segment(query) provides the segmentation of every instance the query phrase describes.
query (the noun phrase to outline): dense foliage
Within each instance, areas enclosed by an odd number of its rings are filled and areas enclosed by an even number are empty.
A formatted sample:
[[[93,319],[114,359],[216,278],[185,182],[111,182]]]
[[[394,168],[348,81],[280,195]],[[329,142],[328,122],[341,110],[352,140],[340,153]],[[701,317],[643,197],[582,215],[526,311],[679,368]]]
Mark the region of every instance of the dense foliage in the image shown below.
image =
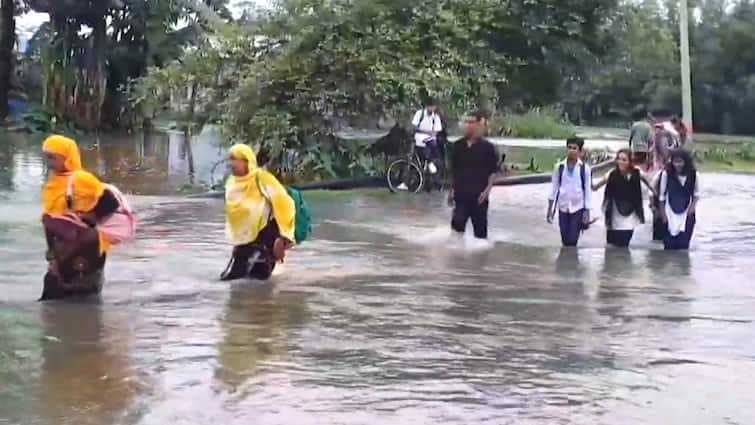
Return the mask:
[[[614,115],[624,119],[630,110],[640,103],[652,109],[663,109],[677,112],[681,110],[677,8],[678,0],[642,0],[625,5],[616,13],[611,32],[621,34],[615,45],[599,62],[587,76],[567,92],[565,99],[573,118],[582,118],[591,123]],[[751,119],[755,111],[755,53],[752,48],[755,38],[755,3],[751,0],[696,0],[689,3],[696,11],[692,15],[696,17],[690,25],[694,118],[696,131],[750,134],[755,133],[755,121]]]
[[[285,149],[294,149],[303,155],[302,161],[329,174],[344,174],[335,170],[344,164],[357,172],[369,166],[357,148],[336,139],[334,135],[343,122],[373,124],[385,117],[404,120],[427,95],[438,98],[451,115],[473,107],[498,108],[523,107],[540,102],[557,102],[562,72],[578,70],[581,55],[601,55],[606,47],[599,40],[609,40],[609,13],[616,5],[614,0],[557,0],[530,2],[493,0],[445,0],[413,4],[400,0],[287,0],[269,13],[255,15],[251,21],[214,28],[198,45],[185,50],[180,60],[165,67],[155,68],[131,88],[134,103],[149,116],[165,108],[184,117],[221,122],[231,137],[263,147],[275,158]]]
[[[573,123],[626,122],[631,109],[640,104],[653,108],[679,111],[678,0],[440,0],[418,3],[394,0],[279,0],[271,11],[249,10],[234,21],[223,0],[16,0],[17,10],[27,7],[50,14],[50,21],[30,43],[30,54],[40,59],[42,98],[50,113],[88,127],[130,127],[134,120],[169,113],[180,122],[221,122],[233,137],[252,142],[301,147],[318,144],[344,123],[371,125],[388,117],[402,119],[428,95],[438,97],[451,115],[472,107],[519,113],[542,106],[557,105]],[[751,0],[690,0],[694,107],[697,130],[755,133],[755,52],[755,3]]]

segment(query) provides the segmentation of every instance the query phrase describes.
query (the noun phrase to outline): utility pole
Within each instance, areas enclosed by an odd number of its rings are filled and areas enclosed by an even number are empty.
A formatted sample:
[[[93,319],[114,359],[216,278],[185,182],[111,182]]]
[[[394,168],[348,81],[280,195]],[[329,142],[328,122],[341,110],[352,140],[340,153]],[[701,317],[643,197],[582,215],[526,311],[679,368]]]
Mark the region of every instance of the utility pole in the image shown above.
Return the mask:
[[[682,118],[685,125],[691,133],[693,128],[691,80],[689,41],[689,17],[688,4],[687,0],[680,0],[679,14],[680,36],[681,77],[682,101],[683,107]]]

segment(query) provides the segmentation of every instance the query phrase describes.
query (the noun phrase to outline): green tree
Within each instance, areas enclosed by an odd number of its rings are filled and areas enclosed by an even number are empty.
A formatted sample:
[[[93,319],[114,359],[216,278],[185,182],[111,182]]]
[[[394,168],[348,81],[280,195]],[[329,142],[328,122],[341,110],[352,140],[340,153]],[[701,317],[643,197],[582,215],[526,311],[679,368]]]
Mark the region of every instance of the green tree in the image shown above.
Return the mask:
[[[94,2],[87,0],[29,0],[33,9],[50,15],[51,38],[42,49],[41,57],[44,80],[44,103],[52,113],[89,128],[99,127],[105,124],[116,126],[129,125],[129,120],[121,120],[130,116],[128,103],[120,90],[132,79],[143,75],[151,65],[162,66],[179,56],[182,46],[197,42],[208,15],[215,18],[230,17],[225,0],[106,0]],[[182,20],[188,19],[192,25],[176,29]]]
[[[612,34],[621,34],[615,40],[615,45],[591,62],[591,71],[586,74],[586,79],[579,78],[572,82],[565,98],[571,117],[591,121],[599,120],[612,116],[624,118],[628,117],[632,109],[638,105],[644,105],[650,108],[664,107],[669,103],[676,104],[680,102],[678,91],[678,50],[670,24],[656,0],[645,0],[639,3],[622,4],[615,15],[609,30]]]
[[[449,109],[459,111],[475,106],[497,107],[517,100],[536,105],[559,97],[561,73],[580,71],[582,54],[598,55],[606,49],[608,22],[613,1],[535,1],[526,3],[506,0],[442,0],[414,5],[401,0],[289,0],[280,2],[275,10],[267,14],[247,14],[242,23],[211,34],[199,51],[187,49],[179,61],[161,69],[155,68],[131,90],[137,105],[150,105],[150,109],[196,105],[196,116],[221,122],[233,138],[268,148],[273,158],[285,148],[297,149],[313,167],[333,175],[364,167],[360,159],[333,135],[340,122],[366,116],[403,117],[428,94],[440,98]],[[199,55],[206,67],[187,66]],[[349,170],[335,169],[345,162]]]
[[[718,0],[706,0],[701,10],[701,18],[696,27],[693,49],[693,81],[695,108],[695,121],[701,130],[731,133],[755,133],[755,122],[751,119],[755,111],[755,54],[752,47],[755,42],[755,3],[747,0],[730,1]]]

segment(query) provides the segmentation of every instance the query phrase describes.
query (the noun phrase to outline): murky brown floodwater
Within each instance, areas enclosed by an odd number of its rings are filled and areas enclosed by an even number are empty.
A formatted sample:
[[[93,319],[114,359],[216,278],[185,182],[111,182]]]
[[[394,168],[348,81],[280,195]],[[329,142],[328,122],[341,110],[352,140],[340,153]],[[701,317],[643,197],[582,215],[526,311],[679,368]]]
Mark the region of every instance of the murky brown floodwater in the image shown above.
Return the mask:
[[[754,413],[755,345],[755,290],[752,276],[755,224],[752,216],[755,176],[704,174],[698,233],[691,253],[665,253],[649,241],[649,229],[642,230],[630,252],[604,249],[602,228],[589,230],[579,251],[560,251],[556,229],[544,225],[544,186],[503,187],[494,192],[491,220],[494,246],[486,248],[446,239],[449,213],[440,195],[392,196],[382,192],[356,194],[310,194],[316,216],[315,239],[297,249],[271,284],[217,282],[229,252],[223,241],[222,204],[216,200],[187,200],[180,197],[134,197],[142,222],[138,241],[115,250],[107,267],[107,282],[101,301],[37,303],[45,262],[37,199],[44,173],[37,145],[0,143],[0,424],[212,424],[743,424],[751,424]],[[128,140],[86,151],[85,164],[143,195],[166,193],[186,182],[169,141],[160,138],[148,150]],[[203,170],[214,162],[209,146],[196,165]]]

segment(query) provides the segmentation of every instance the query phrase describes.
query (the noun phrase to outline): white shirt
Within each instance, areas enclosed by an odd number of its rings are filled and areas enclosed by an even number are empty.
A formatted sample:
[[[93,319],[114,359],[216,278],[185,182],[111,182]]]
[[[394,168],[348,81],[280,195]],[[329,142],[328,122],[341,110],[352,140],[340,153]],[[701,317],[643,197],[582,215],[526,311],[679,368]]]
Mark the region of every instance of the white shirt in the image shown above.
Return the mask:
[[[611,226],[609,230],[633,230],[637,227],[641,225],[640,219],[636,212],[632,212],[629,216],[624,216],[619,212],[616,204],[614,203],[612,211]]]
[[[443,130],[443,126],[440,118],[437,113],[432,114],[424,109],[420,109],[413,115],[412,124],[417,130],[425,132],[439,132]],[[427,134],[417,132],[414,136],[415,140],[415,145],[419,147],[425,147],[427,141],[433,140],[433,137]]]
[[[675,213],[671,207],[669,202],[667,202],[668,178],[667,172],[665,170],[660,173],[660,188],[659,199],[661,202],[665,202],[665,210],[668,221],[668,229],[671,236],[675,237],[686,231],[686,225],[689,208],[689,206],[680,214]],[[693,190],[693,199],[699,199],[699,173],[695,180],[695,186]],[[683,185],[685,185],[687,180],[687,176],[678,175],[679,182]]]
[[[552,186],[549,200],[554,201],[558,198],[558,207],[559,211],[570,213],[575,213],[583,209],[591,209],[591,167],[587,164],[584,165],[585,176],[584,180],[586,190],[583,189],[581,172],[583,161],[579,159],[570,173],[566,159],[556,164],[552,179]],[[563,170],[559,187],[559,169],[563,164]]]

